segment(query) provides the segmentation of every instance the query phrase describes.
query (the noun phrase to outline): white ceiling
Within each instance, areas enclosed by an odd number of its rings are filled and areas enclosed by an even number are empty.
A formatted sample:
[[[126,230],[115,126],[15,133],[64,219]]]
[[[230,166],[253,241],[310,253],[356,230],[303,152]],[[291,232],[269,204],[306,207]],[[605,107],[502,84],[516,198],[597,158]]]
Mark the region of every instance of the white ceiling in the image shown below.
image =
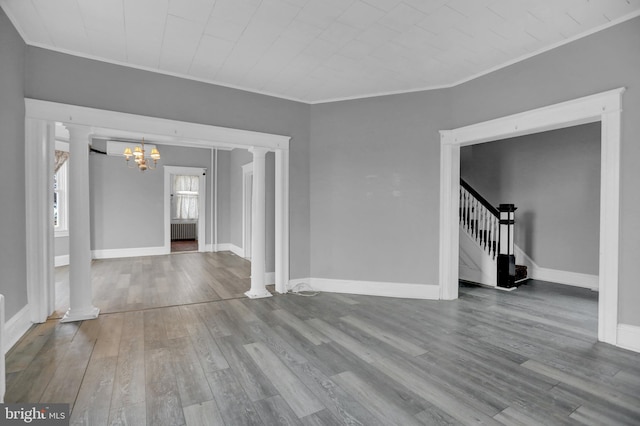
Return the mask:
[[[29,44],[108,61],[311,103],[453,85],[640,14],[640,0],[0,0],[0,4]]]

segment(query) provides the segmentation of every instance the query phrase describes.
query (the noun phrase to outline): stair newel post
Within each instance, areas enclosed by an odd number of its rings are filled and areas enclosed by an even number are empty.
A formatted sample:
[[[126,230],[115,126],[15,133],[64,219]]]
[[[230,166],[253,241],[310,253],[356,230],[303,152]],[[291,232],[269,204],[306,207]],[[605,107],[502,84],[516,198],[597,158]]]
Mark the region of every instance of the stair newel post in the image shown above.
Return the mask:
[[[516,207],[512,204],[502,204],[498,207],[499,215],[499,238],[497,268],[498,273],[497,286],[507,288],[515,287],[515,265],[514,242],[515,216]]]

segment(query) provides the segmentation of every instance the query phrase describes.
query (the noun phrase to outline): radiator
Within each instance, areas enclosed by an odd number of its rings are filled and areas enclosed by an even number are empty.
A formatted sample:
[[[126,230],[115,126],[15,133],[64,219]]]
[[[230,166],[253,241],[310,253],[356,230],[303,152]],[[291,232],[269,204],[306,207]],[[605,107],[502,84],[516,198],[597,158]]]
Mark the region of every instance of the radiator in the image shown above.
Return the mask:
[[[171,240],[195,240],[197,236],[196,229],[196,223],[171,223]]]

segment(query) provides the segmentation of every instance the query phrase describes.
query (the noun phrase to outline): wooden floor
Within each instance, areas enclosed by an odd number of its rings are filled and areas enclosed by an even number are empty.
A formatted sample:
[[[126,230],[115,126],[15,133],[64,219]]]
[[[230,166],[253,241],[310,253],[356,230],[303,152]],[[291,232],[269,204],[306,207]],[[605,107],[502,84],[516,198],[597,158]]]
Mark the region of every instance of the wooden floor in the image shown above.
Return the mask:
[[[422,425],[461,424],[552,425],[575,424],[611,425],[640,423],[640,355],[596,342],[597,294],[586,290],[533,281],[513,292],[463,286],[459,300],[449,302],[410,300],[324,293],[311,298],[285,294],[259,300],[235,299],[103,314],[96,320],[67,324],[52,320],[33,328],[7,355],[7,402],[69,402],[72,406],[72,424],[227,425],[265,424],[308,425]],[[170,259],[159,262],[211,262],[209,255],[198,260]],[[199,278],[184,278],[173,285],[188,292],[193,287],[182,282]]]
[[[206,302],[242,297],[250,287],[250,262],[229,252],[216,253],[177,253],[172,255],[100,260],[93,260],[92,265],[92,279],[94,295],[94,305],[101,309],[101,313],[111,313]],[[69,307],[68,266],[56,268],[56,308],[51,318],[61,318]]]

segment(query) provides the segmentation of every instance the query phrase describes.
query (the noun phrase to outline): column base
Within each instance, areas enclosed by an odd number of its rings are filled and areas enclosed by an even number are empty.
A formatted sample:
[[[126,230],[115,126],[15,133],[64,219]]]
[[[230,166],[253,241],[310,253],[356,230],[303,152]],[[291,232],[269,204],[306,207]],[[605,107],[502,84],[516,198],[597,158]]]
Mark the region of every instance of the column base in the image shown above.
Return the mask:
[[[248,298],[253,299],[265,298],[274,296],[271,293],[266,290],[263,292],[257,293],[253,293],[251,290],[245,293],[245,294]]]
[[[98,317],[100,310],[99,308],[91,306],[91,307],[79,310],[80,309],[69,309],[60,321],[62,323],[80,321],[94,319]]]

